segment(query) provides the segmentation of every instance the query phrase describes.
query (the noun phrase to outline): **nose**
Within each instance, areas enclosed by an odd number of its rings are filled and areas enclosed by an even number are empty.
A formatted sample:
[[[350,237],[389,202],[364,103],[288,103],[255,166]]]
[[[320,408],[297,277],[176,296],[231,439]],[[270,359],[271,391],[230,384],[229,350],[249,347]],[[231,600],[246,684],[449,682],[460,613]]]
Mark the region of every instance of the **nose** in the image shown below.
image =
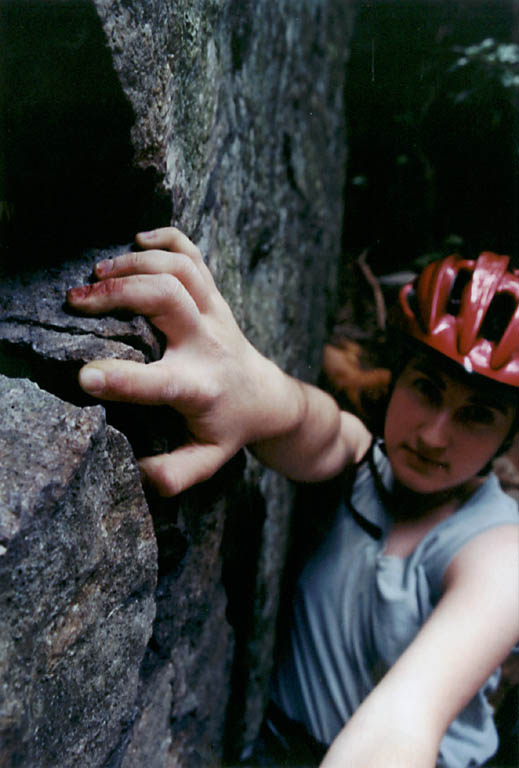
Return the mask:
[[[444,449],[449,443],[450,426],[451,416],[448,410],[441,409],[429,414],[419,427],[418,436],[426,448],[431,449]]]

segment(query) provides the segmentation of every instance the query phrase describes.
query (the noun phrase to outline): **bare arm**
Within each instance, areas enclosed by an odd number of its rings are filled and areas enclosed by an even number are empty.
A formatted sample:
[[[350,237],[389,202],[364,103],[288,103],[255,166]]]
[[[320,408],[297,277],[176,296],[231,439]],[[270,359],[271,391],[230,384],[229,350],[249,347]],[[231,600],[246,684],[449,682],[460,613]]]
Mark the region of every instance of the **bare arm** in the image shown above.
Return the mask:
[[[444,595],[428,621],[413,642],[357,711],[331,746],[322,764],[322,768],[434,768],[441,739],[449,725],[499,665],[519,638],[519,527],[510,525],[490,530],[470,542],[454,559],[446,574]]]
[[[339,411],[334,400],[321,390],[297,381],[302,390],[304,408],[296,427],[291,432],[264,438],[248,446],[262,463],[297,481],[313,482],[325,480],[338,474],[346,465],[359,461],[367,450],[371,441],[371,435],[361,421],[350,413]]]
[[[126,309],[144,315],[166,335],[166,350],[161,361],[146,365],[120,360],[103,360],[88,364],[80,373],[80,384],[87,392],[103,399],[169,405],[185,416],[191,441],[171,454],[144,458],[139,464],[162,495],[173,495],[195,483],[207,479],[244,445],[249,445],[262,462],[293,479],[313,481],[325,479],[338,473],[344,465],[359,458],[369,444],[369,433],[358,419],[340,412],[332,398],[316,388],[291,378],[255,350],[240,331],[228,306],[219,292],[197,248],[177,229],[167,228],[137,236],[137,242],[145,251],[130,253],[95,266],[98,283],[73,289],[67,295],[69,303],[86,314],[109,313],[117,309]]]

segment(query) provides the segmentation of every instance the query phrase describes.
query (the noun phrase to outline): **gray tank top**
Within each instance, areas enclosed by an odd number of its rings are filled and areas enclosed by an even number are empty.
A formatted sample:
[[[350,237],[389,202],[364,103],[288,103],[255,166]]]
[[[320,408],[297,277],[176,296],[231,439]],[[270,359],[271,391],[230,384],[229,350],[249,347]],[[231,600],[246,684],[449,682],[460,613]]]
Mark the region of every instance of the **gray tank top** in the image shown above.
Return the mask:
[[[429,531],[412,553],[406,558],[383,554],[384,542],[392,523],[377,486],[376,474],[386,490],[391,490],[392,476],[390,465],[380,446],[375,444],[370,458],[359,465],[350,499],[340,503],[334,522],[319,549],[302,571],[294,601],[288,652],[278,665],[273,681],[273,700],[294,720],[304,723],[311,734],[324,744],[330,744],[367,695],[415,637],[442,595],[444,574],[453,557],[473,538],[488,529],[501,525],[519,522],[517,503],[502,491],[495,475],[491,474],[469,500],[451,516]],[[499,675],[498,670],[450,726],[441,743],[438,765],[447,768],[466,768],[480,765],[496,751],[498,742],[491,709],[486,696],[497,683]]]

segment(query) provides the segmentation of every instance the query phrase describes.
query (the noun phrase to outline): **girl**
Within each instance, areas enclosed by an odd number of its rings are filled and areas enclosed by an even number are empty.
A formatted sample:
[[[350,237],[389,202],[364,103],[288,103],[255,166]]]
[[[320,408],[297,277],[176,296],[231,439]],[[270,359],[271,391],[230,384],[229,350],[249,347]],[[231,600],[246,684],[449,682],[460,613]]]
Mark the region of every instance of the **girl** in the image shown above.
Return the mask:
[[[427,267],[416,284],[402,290],[398,326],[416,344],[396,377],[386,414],[383,442],[376,441],[358,418],[342,411],[326,393],[288,377],[246,342],[196,248],[179,230],[165,229],[137,236],[144,250],[96,265],[97,284],[71,289],[67,299],[77,309],[94,314],[124,308],[146,315],[167,337],[163,360],[146,366],[128,361],[105,360],[87,364],[80,373],[80,383],[88,393],[107,399],[170,405],[183,414],[193,440],[171,454],[141,459],[142,471],[162,495],[172,495],[209,477],[245,444],[267,465],[297,481],[314,482],[349,476],[329,533],[303,571],[298,588],[287,651],[273,676],[273,703],[267,724],[290,755],[290,734],[304,733],[325,752],[322,768],[431,768],[436,765],[458,768],[481,765],[496,750],[496,736],[485,695],[496,669],[519,637],[518,520],[516,503],[503,493],[489,470],[490,460],[508,445],[516,427],[519,374],[519,278],[507,269],[508,258],[484,253],[474,262],[453,257]]]

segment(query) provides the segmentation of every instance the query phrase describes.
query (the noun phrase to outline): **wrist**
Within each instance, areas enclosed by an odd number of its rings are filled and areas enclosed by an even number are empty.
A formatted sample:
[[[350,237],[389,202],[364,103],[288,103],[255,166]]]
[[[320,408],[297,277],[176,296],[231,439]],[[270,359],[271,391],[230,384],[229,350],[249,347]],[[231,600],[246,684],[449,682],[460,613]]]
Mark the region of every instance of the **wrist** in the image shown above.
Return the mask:
[[[253,350],[255,357],[251,370],[254,393],[252,397],[254,415],[248,437],[246,442],[249,446],[262,441],[287,436],[296,432],[303,423],[305,419],[308,404],[304,384],[285,373],[272,361]]]

